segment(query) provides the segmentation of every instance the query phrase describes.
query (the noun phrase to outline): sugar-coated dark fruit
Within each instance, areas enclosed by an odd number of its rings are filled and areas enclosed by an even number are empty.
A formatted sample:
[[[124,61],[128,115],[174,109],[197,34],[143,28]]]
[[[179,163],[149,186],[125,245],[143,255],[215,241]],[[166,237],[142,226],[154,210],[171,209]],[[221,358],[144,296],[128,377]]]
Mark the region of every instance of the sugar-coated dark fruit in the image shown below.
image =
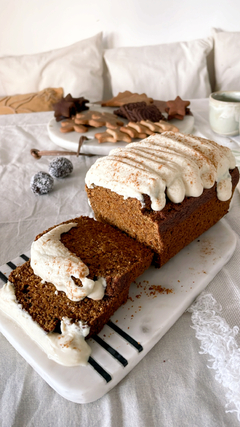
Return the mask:
[[[36,173],[31,179],[30,187],[34,194],[36,194],[41,195],[49,193],[52,189],[54,184],[54,180],[50,174],[42,171]]]
[[[71,174],[73,170],[73,166],[72,162],[68,159],[64,157],[58,157],[54,159],[53,159],[50,164],[49,167],[49,174],[56,178],[64,178]]]

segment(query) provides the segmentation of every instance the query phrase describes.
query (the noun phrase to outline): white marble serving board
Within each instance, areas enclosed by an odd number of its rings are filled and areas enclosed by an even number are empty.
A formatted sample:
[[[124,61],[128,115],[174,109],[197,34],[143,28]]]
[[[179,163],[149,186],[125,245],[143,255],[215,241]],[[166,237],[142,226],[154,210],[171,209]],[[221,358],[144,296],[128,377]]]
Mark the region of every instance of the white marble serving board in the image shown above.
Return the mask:
[[[112,318],[110,323],[106,325],[97,337],[88,341],[92,349],[91,359],[89,364],[85,367],[64,367],[49,359],[43,351],[9,318],[0,312],[0,330],[3,334],[15,348],[55,391],[68,400],[78,403],[86,403],[94,401],[100,398],[109,391],[130,372],[170,328],[191,304],[198,294],[205,289],[208,284],[228,261],[234,252],[236,244],[236,236],[223,218],[222,220],[185,248],[165,265],[161,269],[149,268],[130,288],[129,298],[126,304],[119,308]],[[0,268],[0,272],[7,276],[13,267],[11,262]],[[19,258],[13,261],[16,265],[23,264],[23,259]],[[159,292],[159,286],[165,288],[169,292]],[[0,273],[0,286],[4,285]],[[117,327],[119,331],[113,331]]]
[[[100,155],[108,155],[111,149],[126,146],[126,142],[122,142],[112,143],[108,142],[99,144],[98,140],[93,136],[98,132],[105,132],[107,127],[95,128],[91,128],[85,133],[78,133],[74,131],[65,134],[60,132],[61,122],[56,122],[56,119],[53,117],[50,121],[47,126],[48,134],[52,142],[61,147],[67,150],[77,151],[79,139],[82,135],[86,136],[90,140],[84,142],[81,151],[82,153]],[[188,134],[192,132],[194,124],[194,115],[186,115],[183,120],[172,119],[170,123],[177,127],[181,133]],[[104,111],[113,113],[116,108],[106,107],[102,107],[97,104],[90,104],[90,110],[103,112]],[[125,124],[127,121],[121,118],[120,118]],[[132,142],[137,141],[137,139],[133,139]]]

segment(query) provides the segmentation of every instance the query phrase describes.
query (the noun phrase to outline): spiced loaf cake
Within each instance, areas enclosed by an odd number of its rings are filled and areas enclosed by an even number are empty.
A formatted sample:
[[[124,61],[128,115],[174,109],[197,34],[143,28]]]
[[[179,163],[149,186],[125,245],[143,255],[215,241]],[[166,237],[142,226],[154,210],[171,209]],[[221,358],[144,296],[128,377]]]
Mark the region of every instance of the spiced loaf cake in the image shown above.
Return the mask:
[[[7,314],[12,315],[8,301],[14,301],[18,307],[17,318],[20,310],[27,313],[48,337],[61,336],[61,332],[68,336],[73,333],[68,331],[70,326],[81,326],[78,332],[82,335],[89,337],[99,332],[117,309],[127,300],[130,284],[151,265],[153,254],[150,249],[116,229],[106,224],[100,223],[89,217],[80,217],[63,223],[58,226],[53,227],[37,236],[31,247],[31,259],[21,266],[16,268],[10,275],[8,284],[0,292],[0,306]],[[70,357],[64,363],[60,362],[62,356],[56,356],[50,352],[50,356],[60,363],[65,364],[71,364]],[[69,346],[68,339],[64,336],[64,347]],[[43,343],[42,348],[49,347]],[[79,346],[75,343],[75,347]]]
[[[98,159],[88,172],[86,176],[86,189],[90,204],[97,220],[110,224],[125,232],[132,237],[143,243],[154,251],[153,262],[155,266],[160,267],[187,245],[220,220],[228,211],[232,195],[239,179],[239,172],[235,164],[235,159],[230,149],[219,145],[214,142],[203,138],[171,132],[165,132],[160,135],[155,134],[139,142],[129,144],[125,147],[112,150],[108,156]]]

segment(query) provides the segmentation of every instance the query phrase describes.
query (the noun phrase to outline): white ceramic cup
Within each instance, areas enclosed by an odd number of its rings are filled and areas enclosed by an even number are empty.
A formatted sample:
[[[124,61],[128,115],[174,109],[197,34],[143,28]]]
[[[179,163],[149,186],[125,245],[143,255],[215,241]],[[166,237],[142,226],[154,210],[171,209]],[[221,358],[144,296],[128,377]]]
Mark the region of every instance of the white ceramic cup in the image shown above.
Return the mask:
[[[209,98],[209,119],[210,125],[213,131],[219,134],[228,136],[232,136],[240,134],[240,91],[219,91],[211,94]]]

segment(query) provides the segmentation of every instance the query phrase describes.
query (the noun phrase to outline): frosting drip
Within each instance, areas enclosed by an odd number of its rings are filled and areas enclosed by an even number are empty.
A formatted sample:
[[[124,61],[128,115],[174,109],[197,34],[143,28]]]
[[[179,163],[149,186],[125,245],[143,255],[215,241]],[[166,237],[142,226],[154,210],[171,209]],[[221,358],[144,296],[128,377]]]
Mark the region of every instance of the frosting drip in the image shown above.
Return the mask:
[[[42,350],[46,353],[49,358],[62,365],[67,366],[87,365],[89,357],[91,353],[91,349],[85,340],[85,337],[89,334],[90,328],[79,321],[76,323],[71,323],[71,320],[65,317],[61,321],[61,334],[53,332],[47,333],[42,329],[22,307],[17,301],[13,284],[11,282],[7,282],[0,291],[0,306],[1,310],[21,327],[31,339],[35,341]]]
[[[101,186],[109,189],[127,198],[131,197],[136,198],[143,203],[143,195],[148,194],[151,200],[151,206],[154,211],[159,211],[163,209],[166,203],[165,191],[170,200],[175,203],[181,203],[185,196],[199,197],[205,188],[211,188],[217,181],[217,195],[220,201],[227,201],[232,196],[232,185],[229,170],[235,168],[235,159],[229,148],[221,146],[214,142],[206,139],[179,133],[165,132],[160,135],[156,134],[141,141],[129,144],[124,148],[112,149],[108,156],[100,158],[88,171],[86,177],[86,185],[90,188]]]
[[[62,233],[67,232],[73,227],[77,226],[76,222],[59,225],[43,235],[37,240],[32,243],[31,250],[31,266],[35,274],[45,281],[50,282],[55,285],[56,289],[60,291],[64,291],[69,299],[73,301],[79,301],[86,297],[91,298],[95,300],[99,300],[103,298],[106,286],[106,282],[104,278],[99,278],[95,281],[86,277],[89,273],[88,267],[84,264],[80,258],[73,254],[61,243],[60,238]],[[82,286],[77,286],[72,278],[73,277],[80,279]]]

